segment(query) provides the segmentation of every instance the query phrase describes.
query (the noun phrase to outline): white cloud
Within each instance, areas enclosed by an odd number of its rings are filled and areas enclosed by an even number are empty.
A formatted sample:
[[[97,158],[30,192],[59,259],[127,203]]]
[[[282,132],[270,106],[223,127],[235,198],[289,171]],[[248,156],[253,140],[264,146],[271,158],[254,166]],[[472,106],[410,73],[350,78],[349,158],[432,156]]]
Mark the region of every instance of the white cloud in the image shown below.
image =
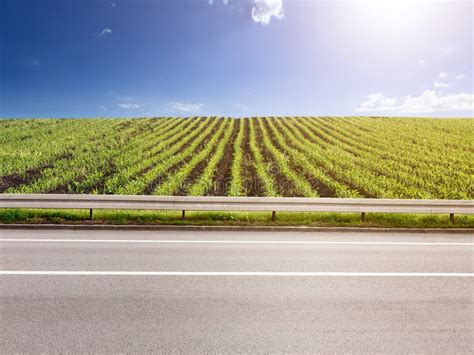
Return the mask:
[[[204,105],[200,103],[189,103],[175,102],[171,102],[167,105],[166,110],[171,111],[176,111],[186,113],[196,112],[200,110]]]
[[[464,76],[466,75],[460,74],[456,76],[456,80],[462,80],[466,77]]]
[[[369,94],[366,101],[364,101],[356,111],[370,111],[376,108],[381,108],[392,107],[396,105],[397,103],[397,99],[393,98],[389,98],[380,93],[376,93],[374,94]]]
[[[420,59],[418,62],[420,66],[424,66],[425,62],[423,59]]]
[[[118,107],[125,109],[136,109],[141,107],[140,105],[131,103],[123,103],[118,105],[120,106]]]
[[[242,111],[247,111],[248,109],[248,107],[246,105],[238,103],[236,103],[232,105],[235,109]]]
[[[444,83],[437,81],[436,80],[433,84],[434,88],[440,89],[443,88],[448,88],[452,85],[448,83]]]
[[[125,101],[129,102],[137,99],[135,98],[137,97],[127,96],[120,96],[115,98],[117,99],[115,100],[121,101]]]
[[[223,5],[227,5],[229,1],[230,0],[222,0]],[[214,3],[214,0],[208,0],[208,4],[211,5],[215,4]]]
[[[264,24],[269,24],[273,16],[274,17],[280,20],[284,17],[283,0],[255,0],[255,5],[251,11],[252,19],[257,22]]]
[[[404,113],[429,113],[445,111],[470,111],[474,113],[474,94],[463,93],[448,95],[444,95],[432,90],[428,90],[417,96],[407,96],[396,98],[387,97],[380,93],[372,94],[368,95],[367,100],[361,103],[359,107],[355,109],[358,112],[381,112]]]
[[[116,7],[116,3],[114,2],[112,2],[111,5],[112,7]]]
[[[442,79],[444,79],[448,78],[449,74],[448,76],[448,73],[444,72],[442,72],[439,74],[439,78]]]
[[[99,36],[103,36],[107,34],[111,34],[112,32],[113,31],[109,28],[104,28],[99,35]]]

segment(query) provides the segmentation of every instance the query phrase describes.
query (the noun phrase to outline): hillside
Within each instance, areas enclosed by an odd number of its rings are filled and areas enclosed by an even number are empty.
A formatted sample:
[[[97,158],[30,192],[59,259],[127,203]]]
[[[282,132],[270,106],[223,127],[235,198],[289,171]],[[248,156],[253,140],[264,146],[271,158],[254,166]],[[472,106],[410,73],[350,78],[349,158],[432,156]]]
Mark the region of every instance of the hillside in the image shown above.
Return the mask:
[[[192,118],[93,119],[52,119],[0,120],[0,193],[85,193],[183,195],[280,196],[405,198],[440,199],[472,199],[474,195],[473,187],[474,119],[449,119],[342,117],[228,118],[196,117]]]

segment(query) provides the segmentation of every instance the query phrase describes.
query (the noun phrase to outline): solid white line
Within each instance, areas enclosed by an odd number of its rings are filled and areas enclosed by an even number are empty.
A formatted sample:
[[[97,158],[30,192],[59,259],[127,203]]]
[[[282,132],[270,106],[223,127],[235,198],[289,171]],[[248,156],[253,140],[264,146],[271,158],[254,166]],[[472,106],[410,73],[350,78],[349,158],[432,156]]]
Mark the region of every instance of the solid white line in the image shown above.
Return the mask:
[[[353,241],[300,241],[256,240],[167,240],[127,239],[43,239],[38,239],[34,238],[26,239],[2,238],[0,242],[42,242],[89,243],[140,243],[163,244],[281,244],[334,245],[403,245],[426,246],[467,246],[474,247],[474,243],[458,242],[387,242],[363,241],[359,242]]]
[[[474,277],[474,273],[432,273],[410,272],[190,272],[168,271],[156,271],[152,272],[140,271],[0,271],[0,276],[5,275],[36,275],[59,276],[199,276],[242,276],[246,277],[253,276],[260,276],[269,277],[273,276],[282,277]]]

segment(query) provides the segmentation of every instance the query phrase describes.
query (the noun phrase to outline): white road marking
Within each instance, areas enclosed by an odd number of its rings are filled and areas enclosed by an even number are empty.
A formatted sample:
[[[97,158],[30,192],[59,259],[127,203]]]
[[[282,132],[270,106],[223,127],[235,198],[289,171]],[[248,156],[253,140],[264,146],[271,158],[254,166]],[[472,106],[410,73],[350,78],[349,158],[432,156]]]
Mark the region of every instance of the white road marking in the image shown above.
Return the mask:
[[[59,276],[199,276],[239,276],[247,277],[251,276],[264,277],[355,277],[474,277],[474,273],[434,273],[412,272],[191,272],[169,271],[0,271],[0,276],[13,275],[36,275]]]
[[[43,239],[39,239],[35,238],[25,239],[3,238],[0,242],[38,242],[47,243],[51,242],[72,243],[136,243],[169,244],[293,244],[336,245],[402,245],[425,246],[467,246],[474,247],[474,243],[460,242],[389,242],[363,241],[359,242],[353,241],[289,241],[267,240],[183,240],[167,240],[127,239]]]

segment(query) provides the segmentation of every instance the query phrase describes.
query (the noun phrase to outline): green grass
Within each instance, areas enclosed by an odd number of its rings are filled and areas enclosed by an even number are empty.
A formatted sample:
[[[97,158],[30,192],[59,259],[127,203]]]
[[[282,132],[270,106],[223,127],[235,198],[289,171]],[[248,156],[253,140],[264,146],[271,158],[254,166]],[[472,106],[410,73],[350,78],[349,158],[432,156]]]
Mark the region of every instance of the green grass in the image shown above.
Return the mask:
[[[266,226],[270,225],[285,226],[310,226],[333,227],[373,227],[396,228],[474,228],[474,216],[462,215],[456,215],[454,225],[450,222],[449,215],[384,214],[380,213],[367,213],[364,223],[360,219],[360,214],[352,213],[289,213],[277,212],[277,221],[271,222],[271,212],[197,212],[187,211],[185,220],[181,220],[181,211],[127,211],[94,210],[94,224],[110,224],[119,225],[126,224],[149,225],[218,225],[241,226]],[[89,210],[55,210],[33,209],[0,209],[0,223],[42,223],[65,224],[88,224]]]

